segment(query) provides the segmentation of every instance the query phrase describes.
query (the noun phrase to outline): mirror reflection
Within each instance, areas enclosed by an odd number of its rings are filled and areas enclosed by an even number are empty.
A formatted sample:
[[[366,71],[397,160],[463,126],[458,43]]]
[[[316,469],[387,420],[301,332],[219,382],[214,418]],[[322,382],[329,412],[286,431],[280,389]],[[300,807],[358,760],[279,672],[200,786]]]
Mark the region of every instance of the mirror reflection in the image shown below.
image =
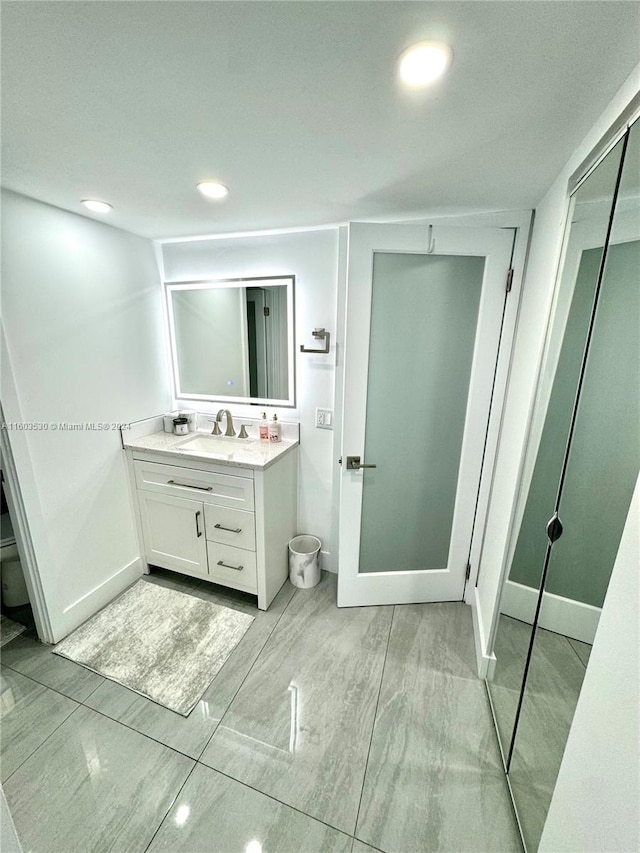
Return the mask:
[[[284,406],[294,406],[294,277],[280,277],[200,282],[175,282],[166,284],[167,308],[176,399],[261,403]]]
[[[637,271],[640,267],[640,142],[638,126],[629,133],[619,191],[615,190],[626,141],[621,140],[575,193],[563,265],[530,437],[521,523],[503,593],[494,650],[497,662],[489,690],[520,822],[528,850],[536,850],[541,836],[640,465],[637,427],[640,417],[640,354],[637,347],[640,304]],[[565,530],[551,547],[544,530],[557,505]]]

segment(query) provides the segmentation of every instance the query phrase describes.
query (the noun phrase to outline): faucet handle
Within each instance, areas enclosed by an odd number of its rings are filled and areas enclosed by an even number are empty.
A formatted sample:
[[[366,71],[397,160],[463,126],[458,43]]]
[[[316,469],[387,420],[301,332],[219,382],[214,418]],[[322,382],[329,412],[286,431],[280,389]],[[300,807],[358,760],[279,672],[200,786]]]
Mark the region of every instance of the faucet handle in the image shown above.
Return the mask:
[[[214,422],[214,426],[212,430],[212,435],[221,435],[222,433],[221,429],[220,428],[219,421],[216,419]]]
[[[248,434],[246,430],[247,425],[243,424],[241,426],[240,432],[238,437],[241,439],[248,439]]]

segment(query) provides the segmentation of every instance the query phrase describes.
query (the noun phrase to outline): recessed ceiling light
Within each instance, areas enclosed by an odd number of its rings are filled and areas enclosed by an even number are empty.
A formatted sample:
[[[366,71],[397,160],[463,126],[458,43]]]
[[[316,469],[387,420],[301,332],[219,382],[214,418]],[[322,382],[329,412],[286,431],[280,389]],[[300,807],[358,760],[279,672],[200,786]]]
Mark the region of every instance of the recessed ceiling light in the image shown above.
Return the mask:
[[[208,198],[218,200],[224,199],[229,193],[229,191],[227,187],[218,182],[212,181],[202,181],[197,184],[197,188],[201,194]]]
[[[401,54],[398,64],[398,70],[400,78],[408,87],[417,88],[425,86],[433,82],[444,74],[451,63],[452,57],[451,46],[438,42],[425,41],[412,46],[407,49]]]
[[[90,199],[85,199],[81,201],[82,205],[93,212],[100,213],[107,213],[114,209],[112,205],[103,201]]]

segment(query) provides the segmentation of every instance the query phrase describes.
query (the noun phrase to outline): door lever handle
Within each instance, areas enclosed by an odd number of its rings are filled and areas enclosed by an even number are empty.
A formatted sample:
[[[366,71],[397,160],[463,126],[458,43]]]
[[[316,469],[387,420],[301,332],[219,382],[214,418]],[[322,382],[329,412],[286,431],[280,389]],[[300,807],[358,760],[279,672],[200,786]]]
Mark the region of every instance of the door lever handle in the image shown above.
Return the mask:
[[[346,466],[347,470],[358,470],[366,468],[377,468],[377,464],[367,464],[361,463],[361,456],[347,456],[346,461]]]

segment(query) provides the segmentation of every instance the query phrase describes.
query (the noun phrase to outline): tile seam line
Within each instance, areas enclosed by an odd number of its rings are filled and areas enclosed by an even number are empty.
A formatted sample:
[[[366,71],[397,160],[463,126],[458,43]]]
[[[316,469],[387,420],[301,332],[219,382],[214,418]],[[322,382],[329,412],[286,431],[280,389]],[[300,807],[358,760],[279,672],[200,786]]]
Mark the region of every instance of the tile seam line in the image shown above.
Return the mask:
[[[192,761],[198,761],[195,757],[173,746],[171,746],[163,741],[146,733],[142,732],[128,724],[104,712],[84,703],[78,703],[89,711],[122,726],[135,734],[139,735],[171,751]]]
[[[366,760],[363,773],[359,801],[352,835],[355,839],[357,832],[367,772],[369,765],[371,749],[378,715],[378,710],[386,666],[392,629],[396,613],[396,605],[392,605],[392,614],[389,627],[383,662],[373,718]]]
[[[24,678],[33,683],[44,690],[46,690],[47,686],[42,684],[35,679],[32,678],[19,671],[14,669],[6,664],[0,661],[0,669],[7,669],[11,672]],[[53,692],[59,693],[59,695],[65,695],[54,690]],[[70,698],[69,696],[64,698]],[[40,693],[37,695],[41,695]]]
[[[107,680],[105,676],[100,676],[102,679],[101,683],[96,686],[87,696],[85,696],[80,704],[85,705],[86,707],[86,702],[94,695],[97,690],[101,688],[106,680]],[[93,672],[93,670],[89,670],[87,671]]]
[[[80,664],[78,664],[65,658],[68,661],[80,667],[84,672],[91,672],[98,677],[102,679],[101,683],[94,688],[85,696],[81,700],[68,694],[57,688],[51,686],[39,680],[32,675],[29,675],[11,665],[0,661],[2,667],[6,668],[32,681],[40,686],[52,691],[66,698],[76,702],[81,705],[99,688],[106,679],[93,671],[88,669]]]
[[[327,821],[308,813],[299,808],[245,782],[232,776],[229,774],[198,760],[196,764],[210,771],[217,773],[233,782],[237,783],[248,789],[300,814],[337,832],[349,838],[355,838],[354,835],[327,822]]]
[[[282,619],[291,603],[298,593],[298,589],[295,589],[286,605],[270,631],[248,670],[229,702],[220,719],[195,760],[199,763],[203,755],[217,731],[221,727],[226,716],[237,695],[252,672],[258,660]],[[203,762],[203,766],[207,766]]]
[[[149,735],[144,733],[117,719],[82,702],[77,702],[77,700],[70,700],[76,702],[78,707],[71,712],[60,725],[64,724],[69,718],[74,713],[80,708],[84,708],[92,714],[97,715],[126,729],[134,734],[144,738],[170,751],[195,763],[198,760],[192,756]]]
[[[76,706],[55,728],[20,764],[7,778],[3,780],[2,785],[4,787],[16,772],[23,767],[25,763],[31,759],[45,744],[78,710],[82,706],[78,702]]]
[[[134,730],[122,723],[109,717],[94,709],[81,703],[77,703],[77,707],[73,709],[48,737],[13,771],[7,779],[3,781],[3,787],[11,778],[35,753],[41,749],[44,745],[81,707],[86,709],[91,712],[122,726],[132,732],[146,738],[192,762],[192,765],[182,784],[172,799],[166,811],[155,830],[148,844],[145,848],[145,853],[148,849],[172,808],[198,763],[195,759],[182,753],[143,734]]]
[[[573,645],[570,638],[569,637],[565,637],[570,647],[582,665],[585,669],[586,671],[587,666],[582,659],[579,654],[577,650]]]
[[[144,849],[144,853],[147,853],[158,833],[167,819],[171,811],[192,775],[197,766],[198,762],[193,759],[189,759],[194,762],[183,782],[172,799],[166,811],[160,820],[147,845]]]
[[[39,686],[75,703],[79,707],[83,707],[92,712],[122,726],[136,734],[146,738],[159,745],[171,750],[176,753],[187,758],[192,761],[197,761],[196,757],[187,753],[156,738],[135,728],[119,719],[105,712],[87,704],[87,702],[95,693],[99,689],[103,686],[104,682],[112,680],[102,677],[102,683],[98,685],[81,701],[67,695],[56,689],[44,684],[17,670],[12,669],[5,664],[2,665],[6,668],[9,668],[13,672],[26,678],[32,681]],[[78,709],[74,708],[72,714]],[[63,721],[64,723],[71,714]],[[82,666],[80,663],[75,665]]]

